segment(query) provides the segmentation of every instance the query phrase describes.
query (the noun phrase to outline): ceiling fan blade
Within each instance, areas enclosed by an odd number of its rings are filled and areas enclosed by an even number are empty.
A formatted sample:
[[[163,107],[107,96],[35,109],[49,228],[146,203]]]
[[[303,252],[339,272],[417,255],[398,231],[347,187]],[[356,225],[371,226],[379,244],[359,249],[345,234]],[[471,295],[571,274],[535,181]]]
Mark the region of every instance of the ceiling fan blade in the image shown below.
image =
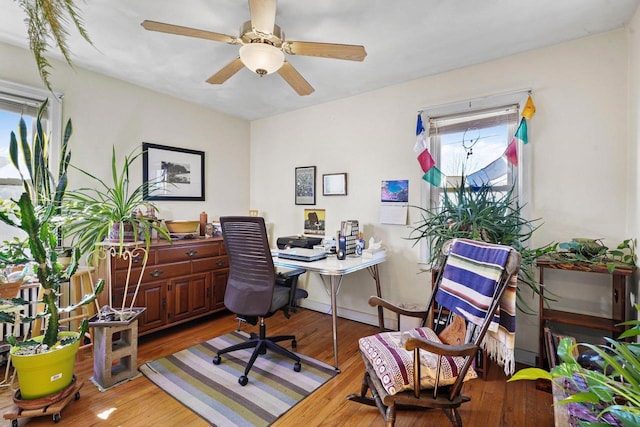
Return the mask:
[[[313,88],[302,76],[289,62],[285,61],[281,68],[277,71],[287,83],[301,96],[310,95],[314,90]]]
[[[249,4],[251,19],[251,23],[253,28],[262,33],[269,34],[273,34],[276,14],[276,0],[249,0]]]
[[[283,49],[287,54],[323,57],[328,58],[349,60],[356,61],[363,61],[366,56],[366,52],[364,46],[358,45],[353,45],[326,43],[295,41],[287,41],[282,44]]]
[[[140,24],[147,30],[173,34],[200,38],[222,42],[230,44],[241,44],[240,38],[224,34],[187,27],[153,21],[145,20]]]
[[[212,84],[221,84],[223,83],[244,67],[244,66],[239,57],[238,57],[207,79],[206,82]]]

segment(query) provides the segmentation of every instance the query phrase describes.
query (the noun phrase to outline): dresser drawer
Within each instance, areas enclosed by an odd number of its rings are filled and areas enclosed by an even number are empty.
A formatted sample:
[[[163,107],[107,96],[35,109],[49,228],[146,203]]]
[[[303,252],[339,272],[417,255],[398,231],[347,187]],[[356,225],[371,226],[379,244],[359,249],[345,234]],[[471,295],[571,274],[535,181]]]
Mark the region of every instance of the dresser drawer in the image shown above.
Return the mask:
[[[210,258],[200,259],[192,261],[192,272],[207,272],[215,270],[227,268],[229,267],[228,260],[227,256],[219,256]]]
[[[191,273],[191,265],[190,261],[184,261],[170,264],[147,266],[142,279],[142,283],[146,283],[179,276],[187,275]],[[115,281],[114,288],[124,288],[126,280],[127,272],[126,270],[122,271],[116,271],[114,278]],[[129,285],[135,285],[138,281],[141,268],[136,268],[131,271],[129,279]]]
[[[157,251],[157,264],[161,264],[209,257],[218,256],[219,254],[219,243],[214,244],[204,245],[183,245],[167,248],[163,248]]]
[[[127,270],[129,265],[129,258],[119,257],[112,257],[112,262],[115,270]],[[144,253],[142,250],[135,252],[132,258],[132,268],[141,267],[143,259]],[[156,250],[152,248],[149,252],[147,262],[147,267],[156,263]]]

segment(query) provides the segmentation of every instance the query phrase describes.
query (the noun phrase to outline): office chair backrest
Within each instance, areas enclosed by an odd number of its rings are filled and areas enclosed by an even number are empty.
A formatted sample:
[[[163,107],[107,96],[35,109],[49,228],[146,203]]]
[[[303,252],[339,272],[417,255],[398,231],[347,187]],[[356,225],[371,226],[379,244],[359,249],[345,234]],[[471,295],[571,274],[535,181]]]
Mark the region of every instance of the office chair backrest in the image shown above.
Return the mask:
[[[236,216],[238,217],[220,217],[224,242],[229,260],[230,270],[224,300],[225,306],[231,311],[239,315],[256,316],[268,314],[272,301],[275,283],[275,271],[263,217]]]

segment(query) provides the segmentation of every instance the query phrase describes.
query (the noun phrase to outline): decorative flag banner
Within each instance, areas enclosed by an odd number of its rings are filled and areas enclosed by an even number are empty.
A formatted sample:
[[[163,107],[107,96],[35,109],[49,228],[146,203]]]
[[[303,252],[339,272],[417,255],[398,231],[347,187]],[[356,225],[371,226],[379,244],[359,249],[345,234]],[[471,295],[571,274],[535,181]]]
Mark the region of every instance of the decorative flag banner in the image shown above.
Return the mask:
[[[423,175],[422,179],[428,182],[432,185],[438,187],[440,186],[444,177],[444,174],[435,166],[432,167],[432,168]]]
[[[418,113],[416,129],[416,135],[417,139],[413,150],[420,153],[417,158],[418,161],[424,173],[422,179],[434,186],[440,186],[444,176],[440,170],[435,166],[435,162],[427,148],[427,143],[425,135],[425,130],[420,113]]]
[[[423,172],[427,172],[428,171],[433,167],[435,166],[435,162],[427,149],[426,149],[420,153],[418,157],[417,157],[423,171]]]
[[[511,164],[518,167],[517,145],[517,143],[516,138],[512,139],[505,152],[504,155]]]
[[[531,95],[529,95],[522,113],[522,116],[528,120],[530,120],[536,112],[536,108],[533,102]]]
[[[508,169],[507,160],[503,155],[483,168],[467,176],[466,179],[469,186],[476,187],[480,187],[484,184],[489,184],[493,180],[498,178],[506,174]]]
[[[418,160],[420,164],[422,169],[425,173],[422,178],[434,186],[440,186],[443,179],[444,175],[435,165],[435,162],[427,149],[426,149],[418,156]]]
[[[520,124],[517,129],[515,133],[514,138],[521,140],[524,144],[528,144],[527,125],[526,118],[522,117]]]
[[[414,152],[419,153],[423,152],[427,147],[427,143],[425,133],[425,128],[424,128],[420,113],[418,113],[416,129],[416,142],[414,146]]]

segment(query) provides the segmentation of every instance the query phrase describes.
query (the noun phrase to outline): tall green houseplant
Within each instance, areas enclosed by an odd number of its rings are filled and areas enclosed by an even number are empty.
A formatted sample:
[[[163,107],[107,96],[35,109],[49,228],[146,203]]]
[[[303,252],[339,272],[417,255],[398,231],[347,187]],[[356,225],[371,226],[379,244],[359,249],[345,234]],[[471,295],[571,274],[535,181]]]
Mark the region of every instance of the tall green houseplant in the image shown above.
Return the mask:
[[[68,281],[76,271],[81,253],[78,248],[74,249],[71,263],[66,267],[57,261],[62,252],[59,244],[61,222],[60,211],[67,189],[67,174],[71,156],[67,146],[72,132],[72,125],[70,119],[66,124],[63,137],[57,174],[50,167],[50,149],[49,140],[42,126],[42,115],[47,103],[46,100],[39,110],[31,145],[27,140],[27,129],[25,121],[21,118],[18,129],[18,138],[12,131],[10,142],[10,158],[13,165],[19,170],[24,186],[24,190],[18,200],[3,200],[0,210],[0,220],[6,224],[21,230],[26,236],[22,241],[5,243],[0,252],[20,253],[16,260],[18,262],[32,261],[35,275],[43,290],[43,300],[45,311],[36,315],[47,319],[47,326],[42,343],[52,349],[58,341],[60,313],[69,313],[81,306],[92,302],[103,287],[102,280],[98,281],[95,292],[84,297],[80,302],[64,308],[59,307],[61,284]],[[0,313],[2,321],[14,323],[16,316],[12,310]],[[87,324],[83,321],[79,336],[67,340],[62,344],[70,344],[80,338],[87,330]],[[20,153],[26,167],[26,177],[20,169]],[[16,298],[5,302],[20,305],[26,302]],[[33,342],[17,342],[14,338],[9,341],[15,345],[29,345]],[[24,321],[34,320],[27,317]]]
[[[537,220],[529,220],[523,217],[522,208],[512,188],[503,193],[496,192],[489,184],[476,187],[468,186],[464,175],[459,185],[450,192],[444,191],[439,205],[435,208],[413,207],[419,210],[421,218],[412,229],[409,238],[416,244],[423,240],[428,241],[430,253],[429,264],[434,265],[445,241],[454,238],[465,238],[512,246],[522,255],[522,264],[519,274],[519,282],[524,284],[535,293],[539,295],[539,285],[535,277],[534,267],[536,258],[555,249],[555,244],[539,248],[531,248],[527,245],[533,234],[538,229]],[[518,303],[521,310],[533,311],[522,297],[518,292]]]

